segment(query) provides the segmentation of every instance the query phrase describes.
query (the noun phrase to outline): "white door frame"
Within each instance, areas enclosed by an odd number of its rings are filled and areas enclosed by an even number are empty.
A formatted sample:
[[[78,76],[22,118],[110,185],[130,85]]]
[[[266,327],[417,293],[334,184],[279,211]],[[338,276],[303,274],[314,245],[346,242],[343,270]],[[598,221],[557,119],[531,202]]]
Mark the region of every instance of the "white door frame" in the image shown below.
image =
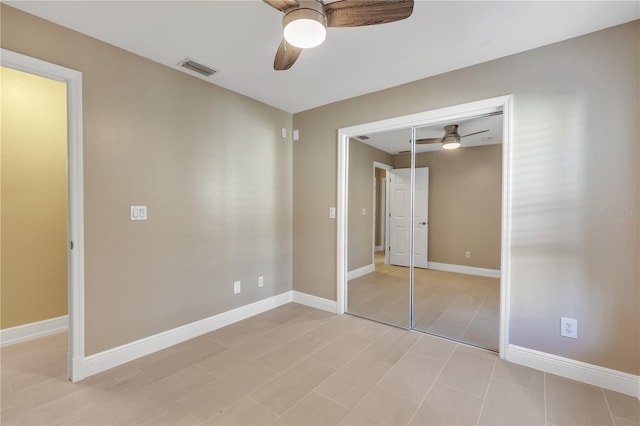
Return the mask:
[[[346,309],[346,255],[347,251],[346,224],[348,161],[348,139],[362,134],[395,130],[418,126],[424,126],[446,121],[472,117],[502,109],[503,113],[502,176],[502,213],[501,236],[501,274],[499,356],[505,359],[509,341],[511,244],[511,220],[512,216],[511,173],[512,123],[513,94],[496,97],[378,121],[338,129],[337,228],[337,310],[341,315]]]
[[[82,118],[82,73],[77,71],[1,48],[1,65],[10,68],[66,83],[67,91],[67,132],[68,136],[67,147],[68,177],[68,240],[73,242],[73,249],[68,249],[68,309],[69,325],[68,376],[74,383],[84,378],[82,370],[84,359],[84,231],[83,194],[83,141]]]
[[[384,236],[380,235],[383,240],[383,248],[385,255],[385,264],[388,259],[388,251],[386,248],[388,244],[387,234],[388,230],[388,188],[386,184],[384,187],[385,195],[385,206],[384,211],[382,220],[385,220]],[[377,168],[386,170],[388,172],[394,168],[389,165],[375,161],[373,163],[373,204],[372,211],[375,216],[376,212],[376,200],[377,196],[376,189],[376,178],[375,169]],[[375,243],[376,225],[377,227],[382,219],[376,216],[373,225],[373,244],[372,263],[375,268]]]

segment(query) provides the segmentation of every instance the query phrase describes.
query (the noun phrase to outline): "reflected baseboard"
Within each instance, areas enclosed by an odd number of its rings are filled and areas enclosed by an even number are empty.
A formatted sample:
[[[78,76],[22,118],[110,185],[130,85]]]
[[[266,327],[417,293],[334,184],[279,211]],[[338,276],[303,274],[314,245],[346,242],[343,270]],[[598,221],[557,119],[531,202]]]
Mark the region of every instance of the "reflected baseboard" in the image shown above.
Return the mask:
[[[352,270],[347,273],[347,280],[351,280],[368,274],[374,272],[375,272],[375,263],[374,265],[373,263],[368,265]]]
[[[501,278],[501,271],[499,270],[466,266],[462,265],[448,264],[436,262],[428,262],[427,267],[430,269],[443,271],[448,272],[458,273],[472,275],[495,278]]]

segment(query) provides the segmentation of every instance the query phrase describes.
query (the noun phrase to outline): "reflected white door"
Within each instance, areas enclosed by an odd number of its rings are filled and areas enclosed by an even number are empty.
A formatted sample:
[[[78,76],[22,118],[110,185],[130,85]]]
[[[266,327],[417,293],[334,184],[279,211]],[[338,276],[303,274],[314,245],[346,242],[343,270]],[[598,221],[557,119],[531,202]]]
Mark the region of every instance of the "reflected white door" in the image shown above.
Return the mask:
[[[410,245],[409,231],[411,225],[410,198],[411,169],[395,169],[390,171],[390,239],[389,243],[390,249],[390,264],[409,267]],[[416,196],[415,200],[414,229],[415,246],[414,251],[414,266],[427,269],[428,249],[428,168],[415,168]]]

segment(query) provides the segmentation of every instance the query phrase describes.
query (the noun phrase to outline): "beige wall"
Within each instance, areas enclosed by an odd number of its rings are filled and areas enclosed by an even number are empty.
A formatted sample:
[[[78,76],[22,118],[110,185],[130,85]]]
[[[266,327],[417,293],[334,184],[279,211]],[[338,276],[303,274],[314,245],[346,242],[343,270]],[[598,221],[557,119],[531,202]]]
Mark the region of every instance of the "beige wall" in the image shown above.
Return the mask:
[[[349,186],[348,191],[349,195],[348,206],[348,251],[347,258],[348,270],[352,270],[372,264],[373,248],[373,195],[374,161],[391,165],[394,157],[385,152],[353,139],[349,140]],[[365,215],[362,214],[362,209],[366,209]]]
[[[89,355],[290,290],[292,246],[291,205],[292,141],[280,138],[280,128],[287,128],[291,134],[292,116],[287,113],[6,6],[2,5],[2,47],[83,72],[85,252],[85,353]],[[148,205],[148,222],[130,222],[128,206],[132,204]],[[242,280],[242,294],[233,295],[234,280]],[[257,275],[264,275],[265,286],[257,288]]]
[[[375,173],[376,184],[375,189],[376,193],[375,206],[375,216],[377,219],[375,229],[375,247],[381,246],[384,235],[383,234],[384,230],[383,223],[385,219],[382,215],[385,202],[384,198],[384,194],[382,192],[382,186],[383,182],[386,178],[386,169],[375,168]]]
[[[500,262],[502,187],[502,145],[487,145],[456,150],[427,152],[416,155],[416,167],[429,167],[429,222],[428,255],[429,261],[434,262],[500,270]],[[410,168],[410,155],[395,155],[394,160],[394,168]],[[471,259],[466,259],[465,251],[471,251]]]
[[[514,344],[634,374],[640,373],[639,242],[639,106],[640,22],[635,22],[419,81],[295,114],[293,126],[301,132],[293,154],[294,290],[336,300],[336,222],[326,218],[327,207],[336,205],[336,129],[359,124],[511,93],[514,97],[512,172],[511,178],[513,199],[510,342]],[[578,318],[580,337],[576,340],[559,336],[559,316]]]
[[[2,329],[67,315],[67,145],[66,84],[8,68],[1,67],[1,190],[1,325]]]

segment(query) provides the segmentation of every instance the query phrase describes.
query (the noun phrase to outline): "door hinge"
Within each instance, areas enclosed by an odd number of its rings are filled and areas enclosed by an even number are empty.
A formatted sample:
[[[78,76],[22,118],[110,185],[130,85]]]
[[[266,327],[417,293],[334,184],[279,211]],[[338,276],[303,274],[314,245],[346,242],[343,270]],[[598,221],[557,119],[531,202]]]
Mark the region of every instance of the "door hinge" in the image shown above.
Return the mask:
[[[73,241],[70,241],[70,250],[73,250],[74,246],[74,245]]]

